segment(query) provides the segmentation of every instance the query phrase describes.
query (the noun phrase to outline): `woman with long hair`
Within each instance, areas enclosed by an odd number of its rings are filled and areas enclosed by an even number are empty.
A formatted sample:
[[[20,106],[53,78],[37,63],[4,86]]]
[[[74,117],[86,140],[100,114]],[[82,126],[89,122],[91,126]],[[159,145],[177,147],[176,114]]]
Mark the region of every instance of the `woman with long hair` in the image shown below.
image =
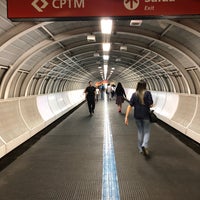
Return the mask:
[[[126,97],[125,91],[121,83],[119,82],[117,85],[115,92],[116,94],[116,103],[118,106],[118,112],[121,112],[122,108],[122,104],[124,103],[124,97]]]
[[[144,156],[148,157],[149,155],[149,150],[148,150],[150,135],[150,122],[149,117],[150,107],[154,106],[153,105],[153,101],[152,96],[150,91],[147,91],[146,86],[146,82],[142,80],[140,81],[139,81],[136,88],[136,92],[132,94],[132,96],[130,100],[130,103],[127,108],[125,118],[125,124],[128,125],[128,116],[133,106],[134,108],[134,117],[135,121],[138,131],[138,146],[139,152],[143,152]]]

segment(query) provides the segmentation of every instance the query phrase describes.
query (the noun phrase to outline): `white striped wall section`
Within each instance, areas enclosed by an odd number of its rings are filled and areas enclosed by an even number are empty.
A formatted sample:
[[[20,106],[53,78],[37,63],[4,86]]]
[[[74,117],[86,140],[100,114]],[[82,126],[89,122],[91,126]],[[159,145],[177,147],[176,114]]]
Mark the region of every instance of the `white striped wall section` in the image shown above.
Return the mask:
[[[151,91],[153,97],[154,103],[154,107],[151,109],[155,109],[155,113],[158,117],[158,118],[189,137],[199,143],[200,143],[200,96],[198,95],[191,95],[174,93],[164,92]],[[132,89],[126,89],[127,99],[130,100],[132,93],[136,90]]]
[[[0,119],[0,158],[2,157],[24,142],[43,129],[60,117],[72,109],[79,104],[84,101],[84,90],[76,90],[60,93],[51,94],[45,95],[33,96],[25,98],[24,97],[5,100],[0,100],[0,108],[1,112]]]

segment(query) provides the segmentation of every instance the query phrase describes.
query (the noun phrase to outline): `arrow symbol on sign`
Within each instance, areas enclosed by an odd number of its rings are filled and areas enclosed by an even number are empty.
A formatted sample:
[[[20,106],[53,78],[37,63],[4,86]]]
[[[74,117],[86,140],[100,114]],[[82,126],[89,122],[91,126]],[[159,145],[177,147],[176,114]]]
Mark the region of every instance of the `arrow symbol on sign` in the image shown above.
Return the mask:
[[[40,1],[44,4],[40,7],[36,4],[41,0],[35,0],[32,2],[32,6],[39,12],[43,12],[42,8],[43,9],[47,7],[46,6],[48,5],[48,3],[46,0],[42,0]]]

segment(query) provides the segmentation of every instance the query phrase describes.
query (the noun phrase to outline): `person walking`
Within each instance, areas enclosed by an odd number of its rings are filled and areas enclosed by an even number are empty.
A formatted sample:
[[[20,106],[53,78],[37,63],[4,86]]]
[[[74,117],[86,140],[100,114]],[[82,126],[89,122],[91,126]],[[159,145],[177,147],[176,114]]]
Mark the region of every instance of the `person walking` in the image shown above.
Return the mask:
[[[118,106],[118,112],[121,112],[122,108],[122,104],[124,103],[124,96],[126,98],[125,90],[124,89],[121,83],[119,82],[117,85],[115,92],[116,94],[116,103]]]
[[[104,100],[104,94],[105,88],[103,84],[100,86],[101,99]]]
[[[110,84],[107,85],[107,89],[106,92],[107,90],[108,100],[112,101],[111,100],[111,97],[112,93],[111,95],[112,89],[112,88]]]
[[[95,96],[96,88],[92,85],[92,81],[87,82],[89,83],[89,86],[85,89],[84,93],[85,91],[86,98],[88,105],[88,107],[90,115],[92,115],[94,113],[95,105]]]
[[[128,125],[128,116],[133,106],[134,108],[134,117],[135,121],[138,131],[138,148],[140,153],[144,153],[142,154],[146,157],[149,157],[149,153],[148,146],[149,148],[150,130],[150,122],[149,117],[150,107],[154,106],[153,105],[153,101],[152,97],[151,92],[146,90],[146,82],[142,80],[140,81],[139,81],[136,88],[136,92],[132,94],[132,96],[130,100],[130,103],[127,108],[125,116],[125,124]]]
[[[96,87],[96,92],[95,90],[96,94],[96,101],[98,102],[100,90],[99,91],[99,87]]]
[[[116,88],[114,84],[112,84],[111,89],[112,87],[111,98],[113,98],[114,97]]]

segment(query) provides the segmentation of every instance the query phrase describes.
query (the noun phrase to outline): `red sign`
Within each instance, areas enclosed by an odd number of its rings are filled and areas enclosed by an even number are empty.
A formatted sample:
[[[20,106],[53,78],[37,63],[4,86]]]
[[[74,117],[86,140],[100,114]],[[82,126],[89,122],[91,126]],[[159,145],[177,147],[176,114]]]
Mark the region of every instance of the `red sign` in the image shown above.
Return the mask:
[[[108,84],[108,80],[102,80],[104,81],[96,82],[95,85],[97,87],[103,84]]]
[[[16,19],[49,18],[53,19],[56,18],[64,18],[97,17],[148,17],[171,16],[194,15],[200,15],[200,0],[7,0],[8,8],[8,18],[12,19]]]

